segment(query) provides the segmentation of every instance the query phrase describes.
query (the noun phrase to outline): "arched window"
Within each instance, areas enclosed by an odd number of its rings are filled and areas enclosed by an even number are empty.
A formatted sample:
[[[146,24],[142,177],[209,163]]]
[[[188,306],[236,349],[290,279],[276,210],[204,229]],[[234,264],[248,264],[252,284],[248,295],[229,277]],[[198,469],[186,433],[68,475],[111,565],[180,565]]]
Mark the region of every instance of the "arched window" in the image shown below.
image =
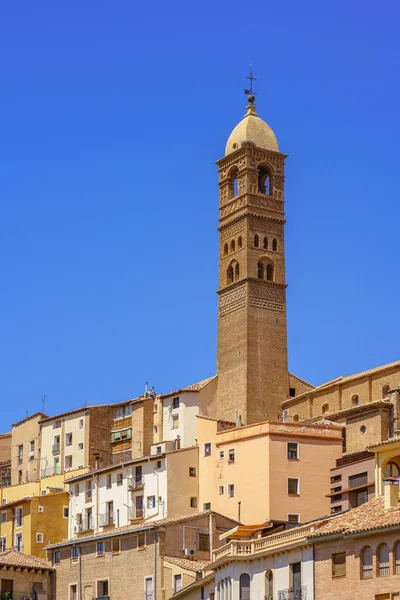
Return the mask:
[[[264,249],[268,249],[268,238],[266,237],[264,237],[263,243],[263,247]]]
[[[268,281],[273,281],[274,277],[274,268],[272,263],[268,263],[267,266],[266,272]]]
[[[270,172],[267,168],[263,167],[259,167],[258,172],[258,192],[263,194],[270,195],[271,191],[270,178]]]
[[[238,168],[234,167],[231,171],[229,175],[229,194],[230,198],[234,197],[238,195]]]
[[[327,403],[322,405],[322,414],[326,414],[329,410],[329,403],[328,405]]]
[[[254,245],[257,249],[259,246],[259,236],[256,234],[254,237]]]
[[[385,478],[393,477],[398,478],[399,478],[400,474],[400,470],[398,465],[391,461],[387,463],[385,470]]]
[[[396,574],[400,574],[400,541],[397,541],[394,547],[393,553],[394,569],[394,573]]]
[[[238,248],[242,248],[242,238],[243,237],[239,236],[238,241]]]
[[[388,385],[384,385],[382,388],[382,398],[387,398],[389,396],[390,386]]]
[[[273,600],[273,574],[271,570],[268,570],[265,574],[265,594],[266,600]]]
[[[236,282],[239,278],[239,265],[237,262],[235,265],[235,280]]]
[[[261,262],[259,262],[257,266],[257,273],[258,279],[264,280],[264,264]]]
[[[352,402],[352,406],[357,406],[359,403],[359,398],[357,394],[353,394],[351,398]]]
[[[361,552],[361,579],[368,579],[373,577],[373,573],[372,550],[370,546],[366,546]]]
[[[233,264],[230,264],[227,270],[227,284],[229,284],[233,283],[234,279],[234,268]]]
[[[377,552],[377,576],[384,577],[389,575],[389,548],[387,544],[383,543],[378,547]]]
[[[250,577],[248,574],[244,573],[240,576],[239,584],[240,590],[240,600],[250,600]]]
[[[272,249],[273,251],[277,251],[278,247],[278,244],[277,239],[273,239],[272,245]]]
[[[299,420],[299,416],[298,414],[294,414],[293,416],[293,420],[294,422],[298,422]]]
[[[230,244],[230,248],[231,252],[235,251],[235,240],[232,240]]]
[[[227,255],[228,253],[228,245],[229,244],[225,243],[224,248],[224,255]]]

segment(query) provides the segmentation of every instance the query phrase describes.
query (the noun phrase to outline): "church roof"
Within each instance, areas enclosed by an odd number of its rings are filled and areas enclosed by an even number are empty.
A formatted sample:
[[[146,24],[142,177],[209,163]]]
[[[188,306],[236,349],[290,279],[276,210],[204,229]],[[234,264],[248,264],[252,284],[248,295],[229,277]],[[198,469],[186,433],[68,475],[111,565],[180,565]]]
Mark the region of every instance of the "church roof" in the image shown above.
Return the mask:
[[[275,151],[279,151],[276,137],[273,131],[269,125],[259,117],[255,110],[255,105],[250,103],[247,107],[247,112],[245,116],[233,130],[226,144],[225,155],[227,155],[241,147],[243,142],[252,142],[257,146],[264,149]]]

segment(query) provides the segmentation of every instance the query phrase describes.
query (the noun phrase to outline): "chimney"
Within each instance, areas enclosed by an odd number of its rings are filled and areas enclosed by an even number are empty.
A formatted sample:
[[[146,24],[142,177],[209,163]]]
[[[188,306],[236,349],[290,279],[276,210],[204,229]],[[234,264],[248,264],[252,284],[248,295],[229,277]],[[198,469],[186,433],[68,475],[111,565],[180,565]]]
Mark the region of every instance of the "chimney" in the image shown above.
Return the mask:
[[[398,504],[399,502],[399,485],[398,478],[390,477],[384,480],[384,506],[385,510],[386,510]]]

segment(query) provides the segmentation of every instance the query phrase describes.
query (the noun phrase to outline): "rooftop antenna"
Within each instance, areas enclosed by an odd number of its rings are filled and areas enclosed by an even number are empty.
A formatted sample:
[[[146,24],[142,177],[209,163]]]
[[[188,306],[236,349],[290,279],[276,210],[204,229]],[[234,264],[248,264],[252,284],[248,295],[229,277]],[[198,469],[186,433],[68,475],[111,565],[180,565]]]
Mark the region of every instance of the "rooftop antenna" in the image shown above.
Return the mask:
[[[248,100],[250,104],[254,104],[255,99],[255,95],[257,95],[253,90],[253,82],[257,80],[253,75],[252,66],[250,62],[249,71],[250,75],[245,78],[250,80],[250,84],[248,89],[244,89],[244,93],[248,96]]]
[[[41,401],[42,405],[42,413],[46,412],[45,411],[45,406],[46,398],[51,395],[56,395],[53,393],[43,394]]]

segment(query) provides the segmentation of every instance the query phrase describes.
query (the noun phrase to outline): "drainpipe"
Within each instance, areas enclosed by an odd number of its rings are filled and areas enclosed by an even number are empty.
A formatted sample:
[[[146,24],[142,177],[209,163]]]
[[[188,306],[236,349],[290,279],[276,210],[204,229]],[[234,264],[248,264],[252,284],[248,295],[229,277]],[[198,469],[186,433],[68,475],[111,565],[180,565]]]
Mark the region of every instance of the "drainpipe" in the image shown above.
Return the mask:
[[[241,520],[241,501],[238,501],[238,521],[240,524]]]
[[[314,543],[312,547],[313,551],[313,600],[316,600],[316,588],[315,569],[315,545]]]
[[[157,532],[154,532],[154,587],[153,594],[154,600],[157,600],[157,536]]]
[[[83,600],[82,589],[82,561],[81,550],[80,546],[78,546],[79,552],[79,600]]]

